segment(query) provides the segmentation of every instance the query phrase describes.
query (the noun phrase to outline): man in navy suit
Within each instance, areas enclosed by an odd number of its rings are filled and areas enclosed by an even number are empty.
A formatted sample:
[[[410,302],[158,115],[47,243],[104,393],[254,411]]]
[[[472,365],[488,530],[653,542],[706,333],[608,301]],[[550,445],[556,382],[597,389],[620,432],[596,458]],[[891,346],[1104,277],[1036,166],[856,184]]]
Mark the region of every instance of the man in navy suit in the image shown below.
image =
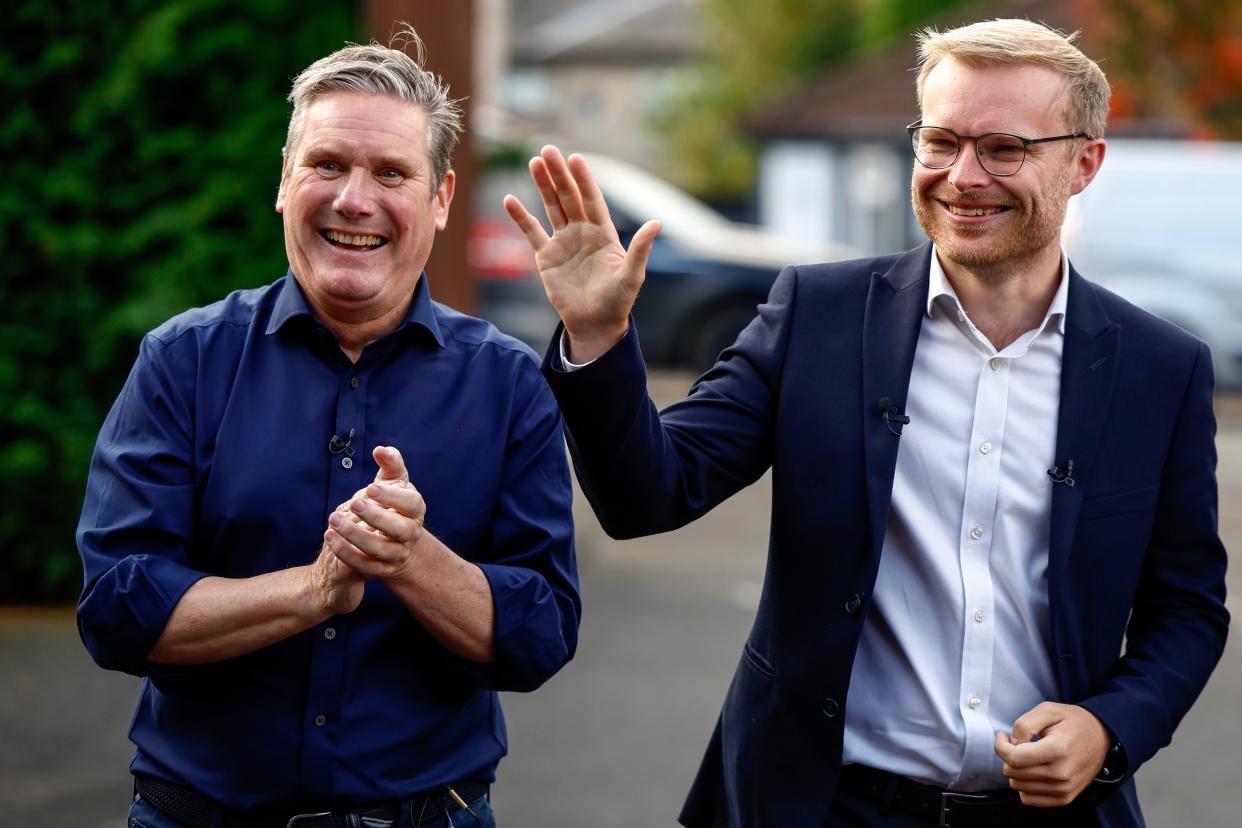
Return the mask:
[[[530,165],[554,231],[550,238],[515,198],[505,206],[533,246],[547,293],[564,322],[543,366],[563,411],[580,481],[604,527],[616,538],[661,532],[685,525],[772,468],[774,494],[767,574],[757,617],[681,820],[688,826],[1142,825],[1132,773],[1164,745],[1205,684],[1223,649],[1229,620],[1224,604],[1225,553],[1217,534],[1212,365],[1205,344],[1086,281],[1069,265],[1059,241],[1067,199],[1089,185],[1104,159],[1109,87],[1100,69],[1060,33],[1027,21],[1001,20],[920,35],[919,120],[908,127],[914,157],[912,206],[931,243],[900,255],[784,269],[755,319],[682,401],[658,413],[647,397],[638,336],[629,316],[659,224],[649,221],[623,250],[586,162],[548,147]]]

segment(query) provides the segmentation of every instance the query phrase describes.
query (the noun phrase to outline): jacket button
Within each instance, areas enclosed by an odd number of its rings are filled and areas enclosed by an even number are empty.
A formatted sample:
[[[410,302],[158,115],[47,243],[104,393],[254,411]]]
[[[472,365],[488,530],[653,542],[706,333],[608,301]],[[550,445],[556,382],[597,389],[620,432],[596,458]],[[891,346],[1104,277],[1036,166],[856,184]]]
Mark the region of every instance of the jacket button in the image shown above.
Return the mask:
[[[847,613],[854,614],[860,610],[862,603],[861,595],[856,593],[847,600],[845,604],[845,609]]]
[[[839,703],[834,699],[828,698],[824,700],[822,711],[827,718],[835,718],[838,714],[840,710]]]

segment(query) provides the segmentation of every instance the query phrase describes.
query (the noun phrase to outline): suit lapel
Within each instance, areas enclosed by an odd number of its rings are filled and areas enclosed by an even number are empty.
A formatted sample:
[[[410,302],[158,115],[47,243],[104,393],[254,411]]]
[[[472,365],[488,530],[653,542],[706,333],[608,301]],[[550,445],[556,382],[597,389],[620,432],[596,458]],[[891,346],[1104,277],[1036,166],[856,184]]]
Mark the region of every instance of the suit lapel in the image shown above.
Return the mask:
[[[926,306],[931,250],[928,242],[902,256],[887,273],[872,273],[863,326],[862,414],[871,536],[877,561],[883,542],[893,483],[899,440],[880,417],[879,400],[885,396],[900,410],[904,412],[914,356]]]
[[[1049,596],[1058,651],[1064,653],[1077,649],[1075,643],[1062,635],[1068,632],[1058,599],[1061,581],[1066,575],[1084,490],[1092,480],[1099,443],[1109,412],[1118,365],[1120,328],[1110,322],[1099,301],[1095,287],[1087,282],[1071,267],[1063,353],[1055,463],[1063,467],[1072,459],[1075,486],[1053,483],[1049,546]]]

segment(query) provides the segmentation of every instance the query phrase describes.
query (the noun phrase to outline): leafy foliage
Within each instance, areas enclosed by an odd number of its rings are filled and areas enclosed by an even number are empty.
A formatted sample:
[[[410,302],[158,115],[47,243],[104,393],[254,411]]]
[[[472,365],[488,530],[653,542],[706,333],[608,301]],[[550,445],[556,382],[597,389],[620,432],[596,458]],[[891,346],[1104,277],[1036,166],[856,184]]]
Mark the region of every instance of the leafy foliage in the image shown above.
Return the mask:
[[[941,12],[963,4],[963,0],[768,0],[758,3],[747,0],[702,0],[703,48],[693,69],[685,76],[659,125],[668,142],[671,169],[681,185],[704,196],[728,200],[752,190],[755,174],[756,148],[745,132],[742,121],[752,112],[794,90],[799,82],[845,58],[887,44],[895,36],[909,33]]]
[[[1089,0],[1084,4],[1090,16],[1088,25],[1094,42],[1100,43],[1105,60],[1103,64],[1113,86],[1112,117],[1191,125],[1198,137],[1242,140],[1242,4],[1234,0]]]
[[[273,209],[289,106],[285,99],[293,76],[312,61],[358,35],[350,4],[297,4],[283,0],[115,0],[109,4],[16,0],[6,15],[6,36],[0,44],[0,98],[6,102],[0,126],[0,154],[8,160],[8,179],[0,194],[0,297],[4,310],[0,320],[0,420],[0,544],[8,561],[0,601],[69,598],[80,586],[80,570],[73,538],[91,452],[102,419],[124,380],[142,334],[176,312],[220,298],[230,289],[270,282],[286,269],[280,223]]]

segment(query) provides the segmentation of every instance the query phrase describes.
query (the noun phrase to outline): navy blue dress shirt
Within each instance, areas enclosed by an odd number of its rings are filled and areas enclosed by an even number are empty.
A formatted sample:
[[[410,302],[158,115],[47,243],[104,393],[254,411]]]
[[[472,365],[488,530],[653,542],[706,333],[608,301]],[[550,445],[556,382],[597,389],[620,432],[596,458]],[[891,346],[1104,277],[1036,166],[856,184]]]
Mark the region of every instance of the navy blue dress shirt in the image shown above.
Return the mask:
[[[496,690],[533,690],[566,663],[575,650],[580,609],[573,541],[571,491],[559,413],[530,350],[490,325],[434,303],[420,278],[404,324],[350,362],[328,330],[315,318],[292,275],[264,288],[235,292],[221,302],[176,316],[144,338],[136,364],[100,432],[77,536],[86,576],[77,619],[83,641],[100,666],[145,677],[129,735],[138,748],[131,770],[197,789],[228,807],[251,808],[291,801],[371,802],[389,800],[465,778],[490,781],[508,743]],[[205,575],[242,578],[310,563],[318,556],[329,513],[375,477],[374,445],[396,446],[428,506],[425,527],[457,554],[481,567],[490,585],[495,609],[494,664],[471,664],[439,645],[380,581],[370,581],[360,607],[264,649],[226,661],[194,667],[155,665],[146,659],[184,591]]]

